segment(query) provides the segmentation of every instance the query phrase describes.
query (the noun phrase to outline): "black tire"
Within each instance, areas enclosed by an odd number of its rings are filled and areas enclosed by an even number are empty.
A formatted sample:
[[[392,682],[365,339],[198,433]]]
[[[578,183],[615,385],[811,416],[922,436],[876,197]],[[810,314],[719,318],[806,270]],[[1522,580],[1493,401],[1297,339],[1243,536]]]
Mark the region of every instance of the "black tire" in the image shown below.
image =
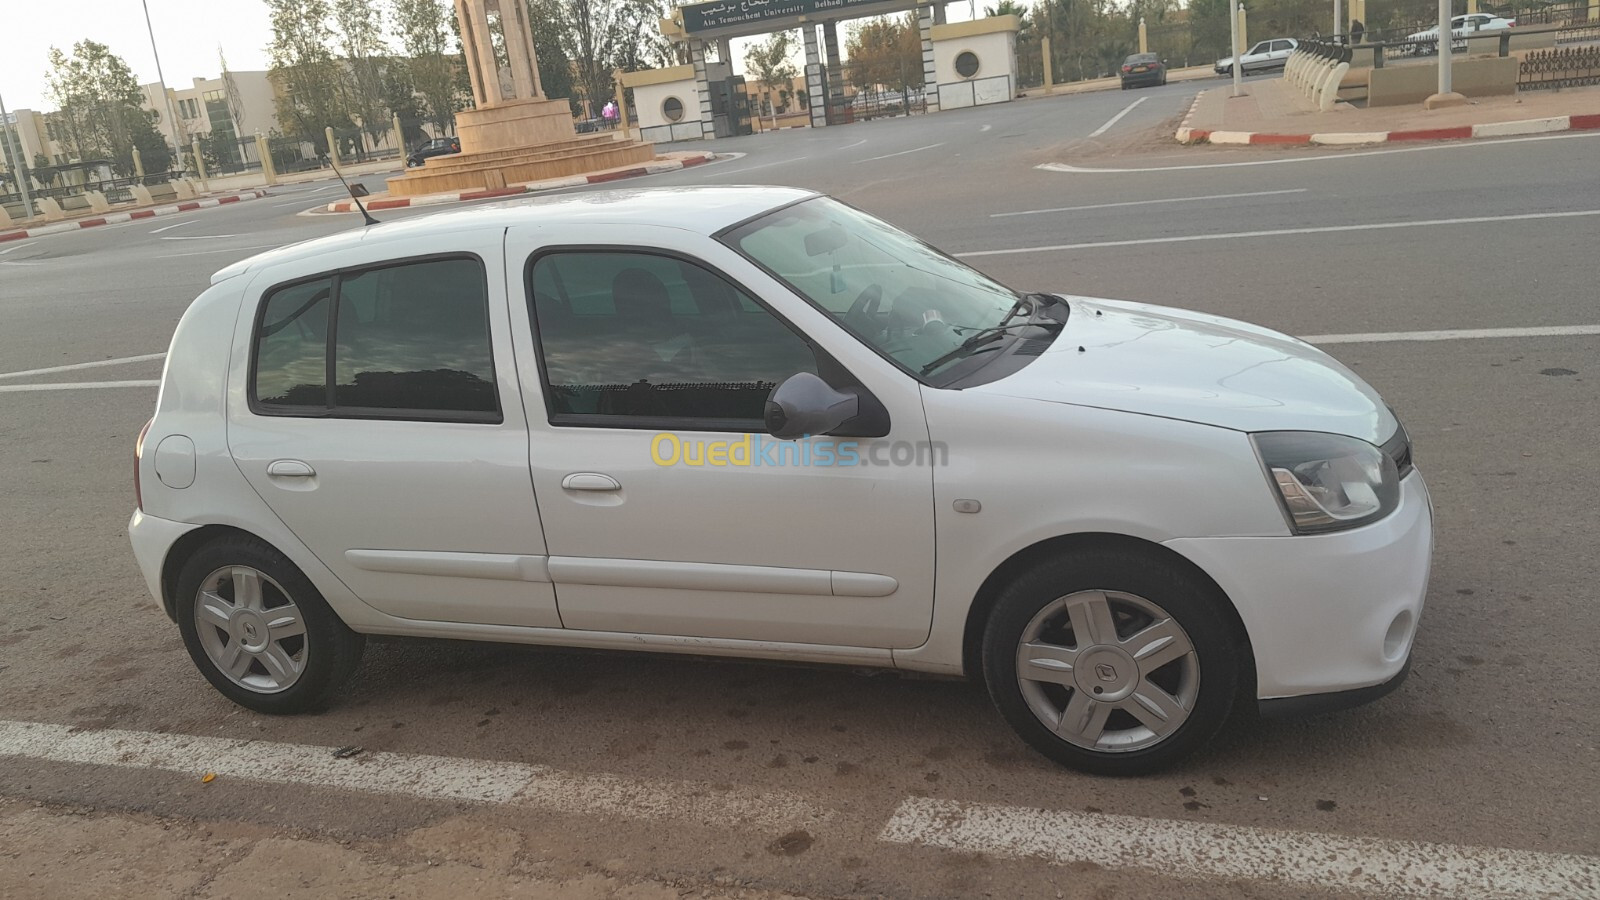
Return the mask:
[[[197,668],[218,691],[240,706],[262,713],[289,714],[322,709],[357,667],[365,646],[365,637],[351,630],[333,611],[307,577],[289,560],[271,546],[253,538],[238,536],[222,538],[201,547],[184,563],[177,580],[174,605],[183,641]],[[196,611],[202,585],[211,574],[230,566],[248,566],[269,577],[298,608],[303,624],[303,669],[291,685],[275,692],[265,692],[234,683],[212,660],[203,643]]]
[[[992,700],[1017,734],[1042,754],[1063,765],[1092,774],[1122,776],[1149,774],[1167,768],[1190,756],[1216,735],[1232,714],[1244,675],[1254,670],[1248,658],[1248,647],[1226,598],[1203,578],[1153,551],[1109,548],[1088,549],[1051,559],[1028,570],[1003,588],[985,626],[982,649],[983,673]],[[1056,735],[1030,707],[1017,678],[1019,642],[1033,617],[1057,599],[1081,591],[1116,591],[1141,597],[1162,608],[1187,634],[1194,649],[1198,690],[1186,719],[1169,735],[1150,746],[1122,751],[1096,750],[1078,746]]]

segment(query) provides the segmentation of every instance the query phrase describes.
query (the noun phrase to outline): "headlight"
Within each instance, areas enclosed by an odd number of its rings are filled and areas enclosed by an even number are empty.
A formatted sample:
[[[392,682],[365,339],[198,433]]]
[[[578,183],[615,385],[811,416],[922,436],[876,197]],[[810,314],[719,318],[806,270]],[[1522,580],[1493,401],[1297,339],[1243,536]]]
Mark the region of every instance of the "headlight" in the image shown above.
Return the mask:
[[[1313,432],[1263,432],[1250,436],[1277,492],[1293,531],[1300,534],[1332,531],[1355,527],[1384,517],[1398,505],[1400,476],[1394,459],[1370,443],[1346,436]]]

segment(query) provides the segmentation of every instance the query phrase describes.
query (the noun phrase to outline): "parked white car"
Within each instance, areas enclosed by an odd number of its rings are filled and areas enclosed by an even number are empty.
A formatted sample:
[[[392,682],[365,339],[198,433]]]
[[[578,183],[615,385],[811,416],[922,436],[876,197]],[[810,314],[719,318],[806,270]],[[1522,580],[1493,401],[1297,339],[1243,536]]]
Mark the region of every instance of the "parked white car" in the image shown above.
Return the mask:
[[[1461,38],[1477,32],[1503,30],[1515,26],[1515,19],[1480,13],[1456,16],[1451,19],[1451,33],[1453,38]],[[1432,28],[1409,35],[1407,39],[1411,41],[1428,42],[1437,42],[1440,28],[1436,25]]]
[[[1242,74],[1250,74],[1284,68],[1290,56],[1299,45],[1296,39],[1270,39],[1258,43],[1241,56],[1242,62]],[[1232,75],[1233,56],[1217,60],[1214,68],[1217,73],[1223,75]]]
[[[982,678],[1009,723],[1046,756],[1093,773],[1145,773],[1184,758],[1214,734],[1240,700],[1276,714],[1346,706],[1380,696],[1404,678],[1428,580],[1432,540],[1430,499],[1403,429],[1375,390],[1314,346],[1253,325],[1180,309],[1063,295],[1017,293],[889,225],[824,196],[789,188],[697,188],[590,193],[399,221],[283,248],[225,267],[182,317],[171,344],[155,414],[139,438],[131,542],[144,575],[204,676],[229,699],[258,712],[299,712],[325,702],[355,668],[369,633],[845,663]]]

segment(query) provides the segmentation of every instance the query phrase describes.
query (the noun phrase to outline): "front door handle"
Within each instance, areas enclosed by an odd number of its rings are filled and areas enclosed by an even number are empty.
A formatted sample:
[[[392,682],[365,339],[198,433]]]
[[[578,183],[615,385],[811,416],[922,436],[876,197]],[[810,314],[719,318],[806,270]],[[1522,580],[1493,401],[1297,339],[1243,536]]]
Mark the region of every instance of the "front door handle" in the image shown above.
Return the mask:
[[[573,473],[566,476],[562,482],[563,489],[574,491],[607,492],[619,491],[622,487],[617,480],[608,475],[597,473]]]
[[[297,478],[305,478],[315,476],[315,471],[312,466],[302,461],[289,459],[280,459],[271,462],[267,467],[267,475],[274,477]]]

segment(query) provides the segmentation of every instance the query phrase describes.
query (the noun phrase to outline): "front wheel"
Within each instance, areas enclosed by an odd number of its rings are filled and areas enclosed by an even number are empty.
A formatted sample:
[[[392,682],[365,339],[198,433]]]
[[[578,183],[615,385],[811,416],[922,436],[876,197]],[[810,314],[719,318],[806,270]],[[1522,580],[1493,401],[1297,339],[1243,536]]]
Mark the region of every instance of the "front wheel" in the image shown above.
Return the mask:
[[[983,648],[984,674],[993,702],[1020,736],[1041,753],[1067,766],[1094,774],[1131,775],[1151,773],[1179,762],[1212,738],[1230,716],[1248,658],[1223,598],[1214,587],[1173,562],[1155,554],[1124,550],[1083,551],[1053,559],[1028,571],[1003,589],[985,629]]]
[[[276,549],[249,537],[220,539],[199,549],[184,565],[177,580],[177,617],[184,644],[195,664],[217,690],[241,706],[263,713],[294,713],[320,708],[355,669],[364,650],[365,637],[350,630],[337,616],[305,575]]]

